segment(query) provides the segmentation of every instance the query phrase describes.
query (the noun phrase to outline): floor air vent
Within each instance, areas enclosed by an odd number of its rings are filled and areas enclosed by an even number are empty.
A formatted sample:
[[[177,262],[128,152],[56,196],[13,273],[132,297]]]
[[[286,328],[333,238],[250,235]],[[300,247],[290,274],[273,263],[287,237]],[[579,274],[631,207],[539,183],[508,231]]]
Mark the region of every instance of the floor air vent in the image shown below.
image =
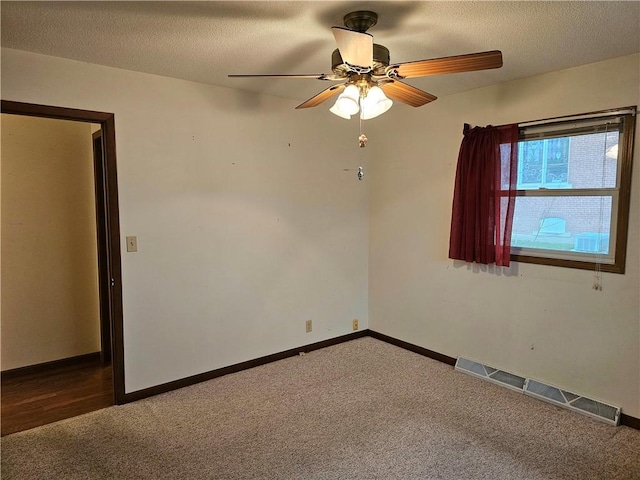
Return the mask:
[[[528,395],[594,418],[615,426],[619,425],[621,409],[562,389],[554,386],[548,385],[532,379],[518,376],[459,356],[455,365],[456,370],[481,378]]]
[[[532,379],[527,379],[524,388],[524,393],[537,398],[574,411],[584,414],[613,425],[619,425],[621,408],[609,405],[569,392],[553,386],[547,385]]]
[[[455,366],[455,369],[492,382],[499,384],[508,388],[522,392],[525,382],[525,378],[470,360],[458,356]]]

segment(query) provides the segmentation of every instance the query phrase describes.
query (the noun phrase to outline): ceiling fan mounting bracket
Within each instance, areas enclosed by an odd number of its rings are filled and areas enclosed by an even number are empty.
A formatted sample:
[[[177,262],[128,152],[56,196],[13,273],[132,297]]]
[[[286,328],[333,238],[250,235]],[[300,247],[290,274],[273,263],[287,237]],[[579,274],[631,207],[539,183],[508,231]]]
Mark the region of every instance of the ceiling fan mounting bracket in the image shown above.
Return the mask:
[[[378,17],[377,13],[370,11],[355,11],[344,16],[344,25],[351,30],[356,31],[364,34],[368,29],[377,24]]]
[[[389,67],[386,71],[386,76],[390,79],[401,80],[405,78],[407,78],[398,74],[398,70],[397,72],[398,67],[396,66],[391,66],[393,67]]]

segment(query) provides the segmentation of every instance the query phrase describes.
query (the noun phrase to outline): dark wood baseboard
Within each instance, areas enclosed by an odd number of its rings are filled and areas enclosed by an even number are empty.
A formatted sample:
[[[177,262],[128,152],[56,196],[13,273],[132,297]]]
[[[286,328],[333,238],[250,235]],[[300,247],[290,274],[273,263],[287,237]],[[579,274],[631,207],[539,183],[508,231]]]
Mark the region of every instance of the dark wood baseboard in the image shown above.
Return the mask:
[[[452,366],[456,364],[456,359],[407,342],[393,338],[383,334],[374,331],[368,330],[369,337],[370,336],[377,339],[425,356],[434,359]],[[620,420],[620,425],[628,426],[635,429],[640,430],[640,419],[623,413],[622,412]]]
[[[195,384],[229,374],[252,368],[276,361],[308,352],[324,348],[370,335],[368,330],[363,330],[357,332],[334,338],[302,346],[266,356],[192,376],[152,387],[125,394],[124,399],[126,403],[138,400]]]
[[[620,424],[621,425],[627,426],[635,429],[640,430],[640,418],[638,418],[628,415],[621,413]]]
[[[456,362],[456,358],[451,357],[401,340],[374,331],[368,330],[369,336],[419,354],[441,362],[449,365],[454,366]]]
[[[90,353],[62,359],[7,370],[1,372],[1,377],[4,379],[31,374],[44,372],[48,370],[56,370],[63,367],[66,367],[100,360],[100,352],[94,352]]]
[[[229,374],[234,373],[297,355],[301,352],[309,352],[367,336],[377,339],[452,366],[456,364],[456,358],[445,355],[378,332],[367,329],[338,337],[277,353],[214,370],[130,393],[124,394],[124,402],[128,403],[195,384]],[[622,413],[620,424],[640,430],[640,419]]]

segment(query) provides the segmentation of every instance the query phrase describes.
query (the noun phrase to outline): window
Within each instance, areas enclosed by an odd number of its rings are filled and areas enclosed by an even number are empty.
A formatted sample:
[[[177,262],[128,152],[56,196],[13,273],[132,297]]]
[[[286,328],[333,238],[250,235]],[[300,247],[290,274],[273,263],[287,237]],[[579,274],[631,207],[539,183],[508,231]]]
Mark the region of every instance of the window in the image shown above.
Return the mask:
[[[511,240],[511,259],[517,261],[589,269],[599,268],[603,271],[624,273],[629,209],[634,130],[636,108],[632,107],[618,110],[551,120],[520,125],[518,152],[517,193]]]

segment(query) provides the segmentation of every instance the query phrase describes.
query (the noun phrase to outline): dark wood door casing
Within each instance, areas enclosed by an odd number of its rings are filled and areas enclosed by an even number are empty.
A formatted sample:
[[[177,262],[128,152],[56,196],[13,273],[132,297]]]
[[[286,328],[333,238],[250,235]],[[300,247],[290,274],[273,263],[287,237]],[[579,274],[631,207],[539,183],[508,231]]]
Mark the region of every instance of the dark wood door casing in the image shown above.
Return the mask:
[[[101,359],[103,364],[111,364],[111,308],[110,293],[109,260],[107,236],[107,220],[105,198],[105,180],[106,176],[103,150],[102,131],[98,130],[92,134],[94,169],[94,179],[96,206],[96,224],[98,255],[98,280],[99,294]]]
[[[101,128],[102,146],[102,165],[93,164],[97,175],[101,173],[102,179],[100,192],[96,189],[96,212],[98,216],[102,210],[103,217],[97,229],[99,257],[99,263],[104,271],[100,271],[100,286],[104,281],[107,288],[104,297],[101,291],[101,315],[104,301],[104,310],[108,316],[111,361],[113,370],[114,404],[125,403],[123,326],[120,235],[115,134],[115,121],[113,113],[109,113],[1,100],[1,113],[75,121],[99,124]]]

